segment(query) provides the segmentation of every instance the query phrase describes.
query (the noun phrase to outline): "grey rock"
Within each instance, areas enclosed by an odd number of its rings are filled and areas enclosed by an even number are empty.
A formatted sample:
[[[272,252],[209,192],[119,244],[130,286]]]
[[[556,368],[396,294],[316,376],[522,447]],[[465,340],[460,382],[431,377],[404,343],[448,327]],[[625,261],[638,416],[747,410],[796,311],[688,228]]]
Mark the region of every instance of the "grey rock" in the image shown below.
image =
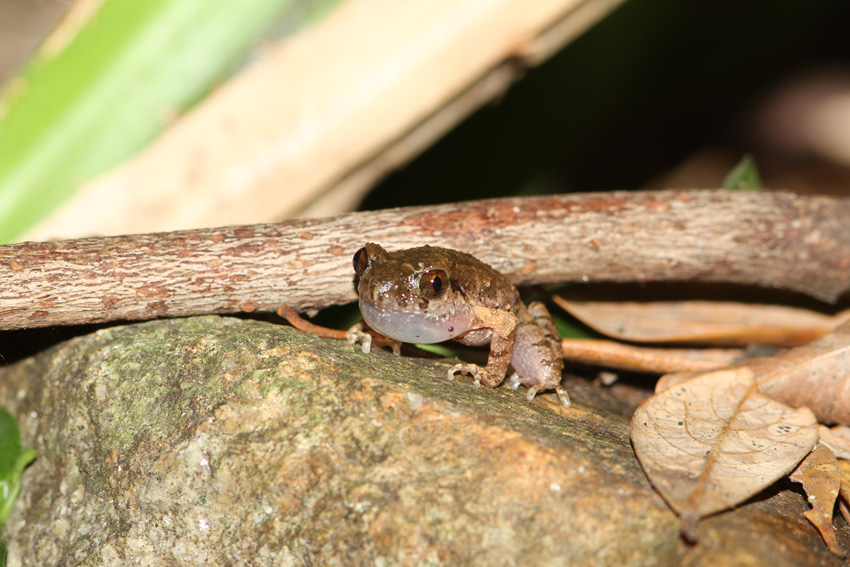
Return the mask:
[[[577,395],[574,409],[563,409],[552,394],[527,403],[521,390],[473,388],[468,380],[446,380],[447,362],[375,352],[367,355],[341,341],[318,339],[281,325],[212,316],[117,326],[68,341],[21,362],[0,369],[0,399],[20,420],[25,445],[39,450],[37,461],[25,472],[21,496],[3,532],[9,541],[8,565],[165,566],[214,565],[714,565],[728,564],[839,565],[801,515],[807,507],[801,494],[779,488],[734,511],[704,520],[699,544],[690,547],[679,537],[677,520],[646,480],[628,442],[628,417],[593,408]]]

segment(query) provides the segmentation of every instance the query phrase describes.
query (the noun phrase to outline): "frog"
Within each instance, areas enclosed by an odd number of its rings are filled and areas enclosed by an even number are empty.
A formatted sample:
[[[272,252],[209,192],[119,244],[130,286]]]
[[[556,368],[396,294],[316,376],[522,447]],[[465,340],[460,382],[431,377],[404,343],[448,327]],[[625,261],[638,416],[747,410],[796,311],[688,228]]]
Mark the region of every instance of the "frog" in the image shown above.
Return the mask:
[[[471,375],[474,385],[494,388],[504,382],[510,364],[516,372],[507,381],[516,390],[520,384],[528,387],[527,398],[531,402],[540,391],[554,390],[565,407],[571,406],[569,395],[561,385],[563,365],[560,336],[549,312],[541,301],[524,304],[517,289],[506,277],[486,263],[465,252],[447,248],[427,245],[388,252],[379,244],[368,242],[353,255],[355,285],[363,320],[350,328],[346,335],[350,344],[360,343],[364,353],[371,350],[371,337],[364,329],[364,324],[386,339],[395,354],[400,354],[400,343],[431,344],[451,340],[474,346],[490,345],[486,367],[468,363],[458,363],[448,369],[448,378],[453,381],[458,374]]]

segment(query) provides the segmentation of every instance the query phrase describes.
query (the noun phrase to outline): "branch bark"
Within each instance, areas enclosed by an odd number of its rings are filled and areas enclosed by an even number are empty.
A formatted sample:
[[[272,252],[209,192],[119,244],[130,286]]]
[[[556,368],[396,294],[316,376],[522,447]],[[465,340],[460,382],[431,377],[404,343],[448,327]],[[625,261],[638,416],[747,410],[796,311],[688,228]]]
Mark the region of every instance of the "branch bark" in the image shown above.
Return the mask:
[[[333,218],[285,221],[281,223],[39,243],[28,242],[0,247],[0,329],[5,329],[216,313],[274,311],[282,302],[302,311],[349,302],[355,298],[350,257],[366,241],[375,241],[390,249],[430,244],[465,250],[494,266],[517,284],[581,281],[675,281],[730,282],[793,290],[832,302],[850,286],[850,230],[846,230],[850,200],[779,192],[685,191],[666,190],[512,198],[345,214]]]

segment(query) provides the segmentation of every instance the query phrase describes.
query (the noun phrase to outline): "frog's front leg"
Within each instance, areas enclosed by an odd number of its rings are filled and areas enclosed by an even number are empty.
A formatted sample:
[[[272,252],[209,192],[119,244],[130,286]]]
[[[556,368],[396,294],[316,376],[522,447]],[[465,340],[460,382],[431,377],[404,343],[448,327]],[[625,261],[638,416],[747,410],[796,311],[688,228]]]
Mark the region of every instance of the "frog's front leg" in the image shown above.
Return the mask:
[[[467,344],[483,344],[477,337],[476,333],[483,335],[489,331],[490,348],[487,366],[483,368],[474,364],[457,364],[448,370],[448,378],[453,381],[455,373],[466,373],[472,375],[475,385],[482,384],[489,388],[495,388],[504,380],[510,360],[516,337],[517,318],[514,314],[504,310],[487,308],[482,306],[477,306],[473,308],[474,318],[468,334],[455,339]]]
[[[364,330],[364,322],[360,321],[351,326],[346,333],[346,339],[349,345],[356,345],[359,341],[363,353],[370,353],[373,340],[373,335]],[[379,339],[383,338],[383,342],[379,342],[379,346],[384,346],[389,345],[395,355],[399,356],[401,353],[401,342],[390,338],[379,335]]]

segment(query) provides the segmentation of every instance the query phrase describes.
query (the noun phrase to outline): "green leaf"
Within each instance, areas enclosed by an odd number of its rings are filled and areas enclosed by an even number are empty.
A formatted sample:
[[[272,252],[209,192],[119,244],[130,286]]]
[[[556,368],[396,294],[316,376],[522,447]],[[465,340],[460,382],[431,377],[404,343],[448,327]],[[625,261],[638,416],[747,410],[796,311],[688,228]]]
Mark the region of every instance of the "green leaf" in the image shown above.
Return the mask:
[[[581,338],[597,338],[601,335],[576,319],[568,315],[565,315],[558,310],[555,310],[550,307],[550,312],[561,337],[570,339]]]
[[[293,0],[106,0],[97,12],[58,53],[41,53],[0,96],[0,243],[11,241],[74,193],[77,186],[127,158],[155,136],[175,114],[180,113],[225,75]]]
[[[458,349],[449,347],[444,344],[416,344],[417,348],[445,358],[452,358],[458,356]]]
[[[738,189],[751,190],[763,188],[759,172],[754,159],[751,154],[745,154],[738,164],[731,170],[724,181],[722,187],[730,189]]]
[[[0,528],[11,511],[20,489],[21,476],[23,471],[32,461],[36,455],[36,450],[23,450],[19,429],[17,423],[12,415],[4,409],[0,408]]]

